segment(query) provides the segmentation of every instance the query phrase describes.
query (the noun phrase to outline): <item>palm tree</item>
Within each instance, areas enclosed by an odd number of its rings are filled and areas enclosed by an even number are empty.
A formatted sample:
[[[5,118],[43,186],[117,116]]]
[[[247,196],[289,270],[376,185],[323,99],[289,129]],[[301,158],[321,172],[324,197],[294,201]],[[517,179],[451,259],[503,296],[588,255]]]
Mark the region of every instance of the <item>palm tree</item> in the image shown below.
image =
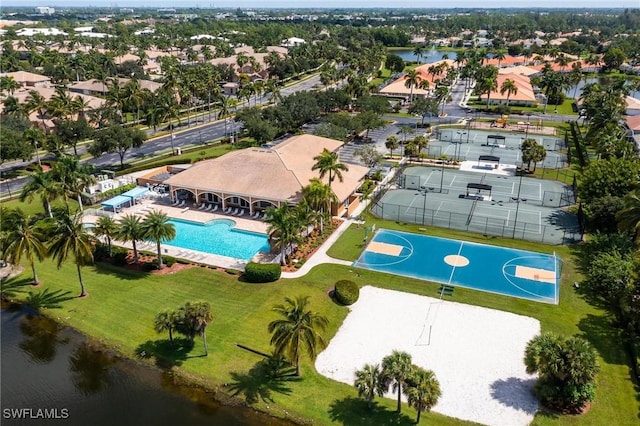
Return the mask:
[[[318,350],[325,346],[325,340],[318,332],[318,330],[325,330],[329,322],[326,317],[307,309],[309,302],[309,296],[299,296],[294,299],[287,297],[285,299],[286,304],[274,306],[273,311],[279,314],[280,318],[269,323],[268,330],[273,335],[270,342],[274,347],[275,355],[284,355],[295,364],[295,375],[300,377],[300,355],[303,350],[314,361]]]
[[[547,332],[535,337],[527,343],[524,360],[527,374],[538,373],[539,378],[535,388],[542,397],[542,401],[545,405],[565,409],[580,409],[593,398],[593,382],[599,370],[597,359],[598,354],[588,341],[580,337],[571,337],[567,338]]]
[[[422,46],[418,45],[414,48],[413,53],[413,55],[416,56],[416,59],[419,64],[420,62],[420,60],[423,55],[423,50]]]
[[[170,220],[166,213],[159,210],[152,210],[147,216],[142,223],[142,227],[144,232],[144,236],[156,242],[157,246],[158,270],[163,268],[161,249],[161,242],[166,241],[170,241],[176,237],[176,233],[175,226],[168,220]]]
[[[57,266],[59,269],[68,258],[71,253],[74,256],[81,289],[79,297],[83,297],[87,295],[81,273],[81,267],[93,262],[92,246],[94,242],[94,237],[89,233],[85,229],[82,222],[82,214],[77,214],[73,215],[67,210],[58,210],[54,216],[56,223],[49,249],[53,259],[57,260]]]
[[[416,424],[420,423],[421,411],[430,411],[432,407],[436,404],[441,394],[440,384],[436,378],[434,372],[430,370],[426,370],[418,367],[413,367],[413,372],[408,380],[409,384],[405,391],[407,398],[408,405],[415,408],[417,412]]]
[[[98,237],[104,236],[107,240],[109,257],[112,257],[112,239],[116,237],[118,230],[118,225],[116,221],[112,218],[108,216],[101,216],[98,220],[94,229],[93,230],[94,234]]]
[[[32,201],[34,196],[40,195],[43,205],[45,210],[52,219],[53,215],[50,203],[63,193],[62,187],[52,176],[49,172],[44,172],[40,166],[38,166],[35,171],[31,174],[22,190],[20,197],[20,201]]]
[[[321,213],[320,220],[320,233],[323,233],[323,217],[330,214],[331,205],[333,202],[337,202],[337,197],[331,189],[329,185],[325,184],[318,178],[312,178],[307,186],[302,189],[302,194],[303,198],[312,209]]]
[[[386,138],[385,147],[390,150],[390,158],[392,158],[393,152],[393,150],[398,148],[398,144],[399,145],[397,136],[393,135],[390,136]]]
[[[365,364],[363,368],[355,373],[356,377],[354,385],[358,392],[358,396],[366,400],[370,411],[373,407],[373,401],[376,395],[383,396],[385,389],[385,385],[381,371],[378,364]]]
[[[506,91],[507,95],[507,101],[506,106],[508,107],[509,105],[510,97],[513,93],[514,95],[518,93],[518,88],[514,81],[511,79],[505,79],[500,88],[500,92],[503,96]]]
[[[280,260],[282,266],[286,263],[287,253],[292,251],[291,246],[300,240],[300,236],[299,232],[300,228],[297,218],[293,211],[286,204],[276,208],[272,206],[266,210],[265,222],[269,225],[267,229],[267,233],[271,244],[275,247],[280,247]]]
[[[405,79],[405,87],[406,87],[410,89],[410,102],[413,102],[413,89],[419,85],[422,79],[419,73],[414,69],[408,71],[406,76]]]
[[[140,217],[131,214],[127,214],[119,220],[117,234],[116,232],[117,239],[124,241],[131,241],[132,243],[134,255],[134,261],[137,265],[139,261],[136,242],[145,239],[145,232]]]
[[[175,326],[176,320],[176,311],[166,310],[156,315],[154,322],[154,329],[157,333],[161,333],[168,330],[169,336],[169,341],[173,343],[173,338],[172,334]]]
[[[45,241],[47,240],[46,231],[42,222],[33,222],[32,219],[19,208],[4,213],[2,218],[3,224],[3,231],[2,240],[0,245],[2,258],[15,265],[19,264],[24,256],[30,264],[33,275],[33,285],[38,285],[38,279],[35,267],[35,259],[41,260],[45,257],[46,253]]]
[[[208,354],[208,347],[206,339],[206,326],[213,320],[213,316],[209,302],[200,301],[202,302],[188,302],[181,308],[177,314],[178,320],[178,324],[177,331],[184,333],[192,340],[197,335],[201,335],[203,339],[206,357]]]
[[[627,195],[624,200],[624,208],[617,213],[616,218],[618,223],[618,227],[622,230],[632,232],[636,240],[640,234],[640,199],[639,192],[636,191]]]
[[[52,177],[60,182],[64,190],[65,202],[67,195],[76,195],[81,213],[83,210],[83,206],[81,194],[85,188],[95,182],[95,177],[91,174],[92,168],[91,164],[80,163],[75,156],[63,155],[52,169]]]
[[[36,127],[30,127],[22,134],[26,142],[33,146],[36,154],[38,164],[41,168],[41,162],[39,152],[39,148],[42,147],[45,140],[45,135],[42,130]]]
[[[343,182],[342,172],[349,170],[347,165],[339,162],[337,153],[331,152],[325,148],[321,153],[313,158],[316,161],[312,167],[312,171],[319,170],[320,174],[320,179],[323,179],[327,173],[329,178],[328,182],[330,187],[333,180],[337,177],[340,182]]]
[[[410,353],[394,350],[391,355],[384,357],[382,363],[382,367],[383,375],[385,379],[385,383],[387,387],[391,384],[393,385],[393,391],[397,393],[397,412],[401,413],[401,395],[409,377],[412,371],[412,359]]]

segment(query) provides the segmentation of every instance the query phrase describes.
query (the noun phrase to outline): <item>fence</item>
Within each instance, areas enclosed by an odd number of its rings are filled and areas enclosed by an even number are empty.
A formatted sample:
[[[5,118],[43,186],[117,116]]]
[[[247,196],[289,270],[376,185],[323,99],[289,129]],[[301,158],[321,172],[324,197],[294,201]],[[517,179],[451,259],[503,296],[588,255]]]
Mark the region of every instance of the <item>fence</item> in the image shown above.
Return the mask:
[[[581,240],[580,226],[570,226],[562,228],[557,225],[544,225],[538,222],[534,223],[521,221],[515,222],[502,219],[473,215],[473,210],[469,213],[458,213],[411,206],[393,204],[376,201],[371,208],[371,213],[381,218],[401,222],[418,224],[481,233],[485,235],[491,235],[554,244],[567,244],[577,242]]]

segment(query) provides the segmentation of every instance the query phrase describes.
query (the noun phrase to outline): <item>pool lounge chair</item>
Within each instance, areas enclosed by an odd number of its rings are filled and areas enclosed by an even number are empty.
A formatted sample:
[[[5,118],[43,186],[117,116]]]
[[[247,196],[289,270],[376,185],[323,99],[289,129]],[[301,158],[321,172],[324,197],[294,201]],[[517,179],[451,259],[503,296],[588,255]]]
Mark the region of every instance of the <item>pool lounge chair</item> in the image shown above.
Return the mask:
[[[254,213],[251,217],[252,219],[256,219],[259,218],[259,217],[261,213],[260,211],[256,211],[255,214]]]
[[[197,210],[205,210],[207,205],[204,203],[203,202]]]
[[[182,200],[180,203],[179,205],[178,203],[178,207],[184,207],[184,206],[186,202],[186,200]]]
[[[211,209],[211,205],[209,204],[207,204],[205,209],[202,211],[210,211]]]
[[[246,209],[241,209],[239,213],[238,214],[239,218],[241,216],[244,216],[246,211],[244,210]]]
[[[180,200],[176,199],[176,201],[170,205],[174,206],[177,206],[179,204]]]
[[[236,208],[234,212],[232,213],[231,214],[231,215],[236,216],[237,216],[238,212],[239,212],[239,208]]]
[[[219,206],[216,204],[217,205],[212,205],[213,207],[211,210],[211,212],[215,212],[217,211]]]
[[[227,207],[229,208],[224,209],[223,213],[226,214],[228,214],[232,211],[232,207]]]

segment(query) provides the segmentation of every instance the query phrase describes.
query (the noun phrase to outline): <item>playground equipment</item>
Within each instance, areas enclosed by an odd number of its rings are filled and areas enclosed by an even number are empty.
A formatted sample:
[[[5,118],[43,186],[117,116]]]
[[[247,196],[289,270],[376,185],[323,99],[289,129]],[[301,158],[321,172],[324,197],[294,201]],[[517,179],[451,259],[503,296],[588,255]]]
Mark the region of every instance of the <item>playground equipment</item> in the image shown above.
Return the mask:
[[[508,115],[502,115],[502,117],[498,119],[497,119],[491,123],[490,127],[497,127],[506,128],[508,123],[507,122]]]

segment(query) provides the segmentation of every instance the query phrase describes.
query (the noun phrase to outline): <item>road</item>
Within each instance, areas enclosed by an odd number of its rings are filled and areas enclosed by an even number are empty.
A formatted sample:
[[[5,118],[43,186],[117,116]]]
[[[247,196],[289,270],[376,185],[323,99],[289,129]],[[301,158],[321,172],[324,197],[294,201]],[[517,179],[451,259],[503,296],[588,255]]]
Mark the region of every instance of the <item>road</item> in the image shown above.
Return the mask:
[[[124,158],[125,162],[161,152],[169,152],[174,148],[183,147],[200,144],[223,137],[225,134],[233,134],[241,129],[242,124],[231,119],[227,120],[226,129],[225,128],[225,120],[203,122],[209,117],[205,114],[196,125],[192,120],[190,128],[185,125],[175,131],[174,136],[168,135],[150,139],[144,143],[142,147],[127,152]],[[495,118],[497,115],[485,114],[468,114],[467,108],[460,106],[464,93],[464,83],[460,81],[453,87],[451,95],[452,100],[445,105],[444,110],[446,117],[442,118],[437,117],[429,118],[425,120],[434,124],[447,124],[454,123],[459,119],[472,116],[476,118]],[[310,78],[282,89],[280,94],[284,97],[296,92],[313,90],[322,85],[318,74]],[[0,183],[0,196],[13,195],[21,191],[28,177],[22,177]],[[97,158],[92,158],[86,161],[99,168],[119,164],[121,159],[117,153],[103,155]],[[532,121],[541,118],[545,120],[564,121],[577,118],[573,116],[565,116],[554,114],[532,115],[528,118]],[[389,116],[388,118],[394,120],[400,125],[405,124],[415,126],[422,118],[417,118]],[[22,168],[26,166],[26,162],[13,161],[0,165],[0,174],[17,167]],[[269,96],[264,96],[257,101],[262,104],[269,102]],[[86,153],[86,147],[80,147],[79,153]]]
[[[205,122],[209,115],[206,114],[198,118],[199,122],[195,124],[193,118],[190,128],[185,124],[176,130],[173,136],[169,135],[153,138],[151,131],[148,132],[152,138],[148,140],[139,148],[128,151],[124,157],[124,162],[162,152],[171,152],[172,149],[200,144],[223,137],[226,134],[233,134],[240,131],[243,123],[236,122],[232,119],[226,120],[220,120]],[[321,84],[319,74],[281,89],[281,95],[285,97],[296,92],[312,90]],[[11,180],[6,180],[0,184],[0,196],[13,195],[21,191],[27,180],[26,176]],[[85,161],[99,168],[119,164],[121,159],[117,153],[111,153]],[[0,174],[18,168],[23,168],[36,161],[27,162],[13,161],[0,165]],[[269,96],[264,96],[258,100],[259,105],[269,102]],[[81,155],[86,152],[86,147],[79,147],[78,151]]]

